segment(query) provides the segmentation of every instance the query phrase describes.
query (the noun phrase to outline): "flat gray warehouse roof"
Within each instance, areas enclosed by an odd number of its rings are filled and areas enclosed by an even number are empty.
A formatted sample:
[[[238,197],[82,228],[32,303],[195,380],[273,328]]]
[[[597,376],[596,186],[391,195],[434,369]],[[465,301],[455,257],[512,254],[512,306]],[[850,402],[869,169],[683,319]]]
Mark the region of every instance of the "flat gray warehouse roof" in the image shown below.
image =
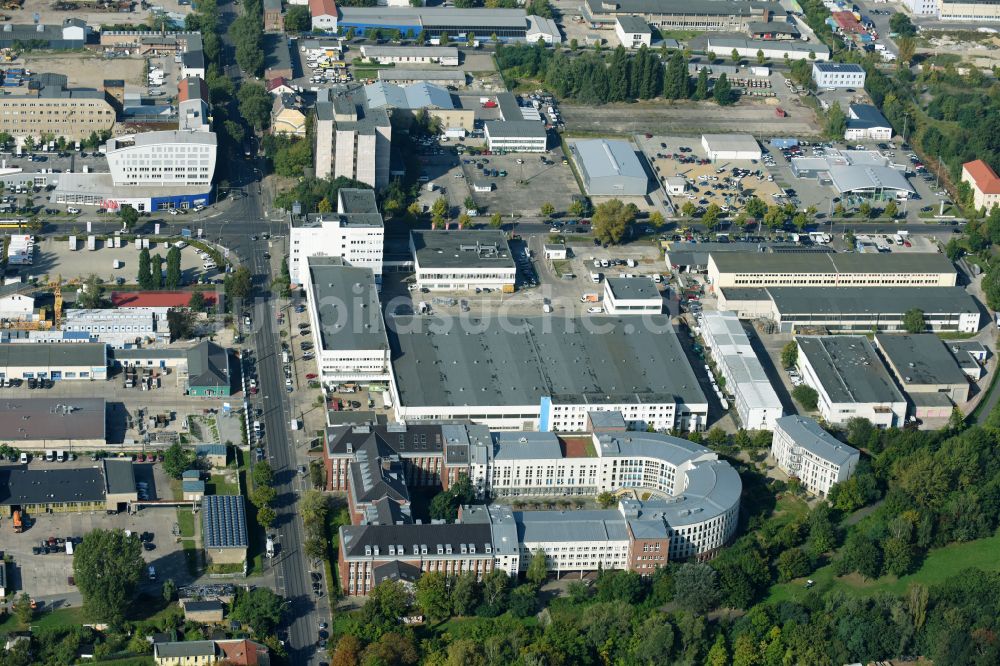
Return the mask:
[[[896,253],[884,254],[854,253],[837,253],[824,255],[788,253],[712,253],[711,258],[721,273],[761,273],[768,274],[793,272],[798,273],[941,273],[954,274],[957,270],[945,255],[938,253]]]
[[[367,268],[345,266],[339,257],[308,257],[313,294],[310,300],[314,300],[319,323],[319,332],[322,349],[333,350],[374,350],[387,348],[386,334],[373,272]]]
[[[0,468],[0,506],[61,503],[96,502],[105,500],[105,480],[100,467],[74,468],[29,469],[22,466]]]
[[[103,343],[8,343],[0,345],[0,367],[36,367],[46,369],[52,367],[101,367],[107,364],[107,346]]]
[[[543,395],[565,402],[600,404],[615,401],[706,403],[706,399],[666,315],[652,315],[641,318],[604,316],[565,320],[537,317],[506,317],[502,320],[402,316],[389,320],[390,340],[393,351],[393,365],[402,403],[411,406],[471,405],[538,405]]]
[[[760,291],[768,293],[782,315],[807,314],[899,314],[914,308],[920,309],[925,315],[940,314],[973,313],[979,311],[979,305],[962,287],[840,287],[833,289],[805,287],[769,287]],[[727,298],[737,300],[752,300],[765,295],[756,291],[727,288],[725,291]]]
[[[963,385],[967,383],[966,375],[960,368],[956,360],[940,338],[932,334],[905,335],[901,334],[880,334],[875,336],[875,343],[906,384]]]
[[[411,236],[416,262],[421,269],[434,268],[515,268],[508,242],[503,233],[498,230],[460,230],[434,231],[412,230]]]
[[[105,398],[12,398],[0,400],[0,440],[14,442],[18,441],[57,440],[105,440]]]
[[[839,336],[801,336],[796,338],[801,351],[805,356],[832,402],[837,403],[857,403],[906,402],[867,338],[859,335],[843,335]]]

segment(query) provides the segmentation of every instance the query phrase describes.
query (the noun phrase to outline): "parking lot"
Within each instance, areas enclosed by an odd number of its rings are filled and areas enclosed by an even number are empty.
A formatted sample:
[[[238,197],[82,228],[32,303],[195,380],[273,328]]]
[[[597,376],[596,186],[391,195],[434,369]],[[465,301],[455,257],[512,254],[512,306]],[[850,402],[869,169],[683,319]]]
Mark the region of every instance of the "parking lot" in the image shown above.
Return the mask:
[[[109,241],[96,240],[97,250],[87,250],[87,237],[85,224],[81,224],[80,233],[77,237],[77,250],[71,250],[68,241],[54,236],[45,236],[37,245],[34,263],[29,272],[37,277],[61,275],[65,277],[96,275],[109,285],[136,283],[138,271],[138,256],[140,252],[133,241],[122,241],[124,247],[112,248]],[[198,254],[199,250],[192,246],[186,246],[181,251],[182,286],[193,284],[202,279],[220,279],[222,275],[219,268],[205,269],[206,260]],[[167,243],[150,241],[149,251],[152,258],[159,254],[164,260],[163,270],[167,270],[165,262],[169,247]],[[117,269],[114,262],[120,262]]]
[[[521,216],[536,217],[541,215],[540,208],[543,203],[551,203],[556,212],[565,213],[571,205],[574,197],[581,194],[570,167],[563,163],[564,157],[561,148],[557,147],[544,154],[526,153],[468,157],[462,159],[462,173],[466,181],[472,184],[493,184],[490,192],[473,192],[473,197],[481,214],[487,215],[498,212],[505,216]]]
[[[546,305],[550,307],[552,316],[584,316],[589,308],[600,306],[604,292],[604,277],[617,277],[622,274],[639,275],[668,275],[660,249],[644,244],[636,244],[605,248],[586,242],[576,243],[569,238],[569,259],[554,261],[545,259],[543,245],[552,239],[543,235],[532,235],[525,240],[515,239],[510,242],[512,256],[518,264],[518,289],[513,293],[503,293],[497,290],[475,292],[462,290],[424,293],[407,291],[408,275],[400,273],[386,273],[383,277],[383,303],[388,314],[411,314],[426,302],[428,314],[474,318],[504,316],[542,316]],[[595,269],[593,261],[618,259],[622,265]],[[676,314],[676,301],[671,292],[664,292],[671,313]],[[536,279],[536,287],[523,284],[528,273]],[[595,272],[602,272],[602,279],[595,284],[590,275]],[[594,295],[595,301],[583,297],[588,294]],[[625,264],[631,258],[635,264],[630,267]],[[568,273],[574,277],[562,277]]]
[[[14,533],[5,514],[0,527],[3,531],[3,552],[14,561],[7,569],[10,580],[7,594],[25,592],[34,597],[50,597],[75,593],[76,589],[68,580],[72,573],[72,557],[67,555],[64,544],[58,544],[57,539],[79,538],[96,529],[122,529],[151,536],[150,545],[143,548],[143,558],[146,563],[155,567],[157,580],[150,582],[148,572],[144,572],[142,587],[155,593],[165,579],[170,578],[180,585],[191,581],[181,543],[172,533],[177,516],[173,508],[146,508],[133,515],[125,513],[109,514],[102,511],[78,513],[74,512],[29,515],[24,533]],[[162,495],[164,488],[169,496],[169,483],[160,465],[135,464],[136,483],[146,483],[156,497]],[[82,457],[73,462],[53,463],[32,460],[28,467],[42,469],[56,465],[62,466],[89,467],[101,464],[86,457]],[[47,554],[44,549],[51,541],[52,546]]]
[[[648,138],[640,135],[636,139],[662,184],[667,177],[682,176],[688,183],[688,191],[682,195],[673,195],[668,198],[678,210],[688,201],[703,209],[714,202],[724,211],[735,212],[742,208],[743,202],[751,196],[756,196],[768,204],[776,203],[775,196],[781,191],[764,162],[745,160],[729,160],[709,162],[698,137],[654,136]]]

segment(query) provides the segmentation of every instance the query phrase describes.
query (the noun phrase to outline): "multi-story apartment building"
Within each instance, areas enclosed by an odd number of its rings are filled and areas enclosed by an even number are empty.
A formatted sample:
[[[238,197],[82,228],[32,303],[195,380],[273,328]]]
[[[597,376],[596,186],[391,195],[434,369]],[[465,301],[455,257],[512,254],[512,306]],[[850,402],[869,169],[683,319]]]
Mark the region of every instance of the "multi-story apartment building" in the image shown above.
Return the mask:
[[[44,135],[63,137],[73,142],[88,138],[91,134],[111,131],[116,121],[116,110],[103,90],[71,89],[66,87],[66,76],[44,74],[39,78],[40,88],[18,89],[0,99],[0,131],[7,133],[19,140],[29,137],[36,139]]]
[[[392,128],[385,108],[371,108],[367,106],[364,90],[349,91],[342,88],[334,88],[329,101],[318,101],[316,105],[316,176],[322,178],[342,177],[351,178],[378,188],[386,186],[389,182],[390,152]]]
[[[308,297],[308,311],[310,324],[316,340],[316,365],[320,381],[327,383],[352,382],[387,382],[390,375],[390,351],[373,272],[369,268],[348,266],[340,257],[313,256],[306,259],[308,275],[305,286]]]
[[[433,290],[470,290],[476,288],[489,288],[513,293],[517,269],[507,241],[503,232],[484,230],[430,231],[412,230],[410,234],[410,248],[413,255],[417,287]]]
[[[752,430],[759,429],[772,430],[776,420],[783,415],[783,407],[768,378],[736,314],[730,311],[707,311],[702,314],[701,328],[702,336],[719,373],[725,379],[724,391],[733,397],[740,420],[744,428]]]
[[[827,423],[844,424],[856,417],[866,418],[879,428],[899,427],[904,424],[907,412],[907,403],[879,358],[867,337],[856,335],[837,335],[833,336],[799,336],[796,340],[799,348],[797,366],[805,382],[818,392],[818,411]]]
[[[384,239],[384,225],[372,190],[342,188],[338,192],[336,213],[323,213],[290,218],[289,237],[290,241],[289,270],[293,283],[304,285],[308,279],[308,269],[307,258],[314,256],[338,257],[351,266],[371,269],[378,285],[381,281]]]
[[[878,254],[856,253],[817,254],[779,253],[710,253],[708,268],[709,282],[715,290],[731,287],[914,287],[921,286],[952,287],[957,285],[957,271],[945,255],[938,253],[906,253]]]
[[[732,538],[738,521],[741,482],[735,470],[709,450],[683,439],[650,433],[605,431],[573,440],[563,440],[550,433],[490,433],[483,426],[455,425],[337,428],[326,449],[333,487],[347,490],[356,526],[341,528],[341,575],[345,590],[352,594],[367,594],[371,587],[390,577],[412,582],[429,570],[454,574],[471,571],[481,576],[496,568],[513,575],[526,569],[534,551],[543,550],[550,570],[564,572],[623,568],[647,574],[675,559],[710,558]],[[510,506],[462,507],[457,525],[412,525],[398,478],[433,479],[424,471],[435,466],[449,474],[469,475],[477,491],[485,495],[556,495],[587,494],[624,489],[650,490],[670,497],[651,501],[623,500],[615,510],[515,512]],[[387,483],[386,475],[399,474]],[[437,456],[443,463],[429,462]]]
[[[827,432],[813,419],[796,415],[789,415],[778,419],[775,425],[770,453],[780,468],[788,475],[799,479],[806,490],[821,497],[827,496],[833,484],[848,480],[859,462],[859,451],[841,442]]]

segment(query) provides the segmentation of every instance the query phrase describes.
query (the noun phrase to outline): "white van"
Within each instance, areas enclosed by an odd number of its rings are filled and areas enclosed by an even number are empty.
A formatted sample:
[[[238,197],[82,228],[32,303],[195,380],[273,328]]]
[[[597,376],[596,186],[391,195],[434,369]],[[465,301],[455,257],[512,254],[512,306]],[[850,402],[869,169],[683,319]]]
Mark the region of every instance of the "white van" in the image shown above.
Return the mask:
[[[65,451],[61,450],[58,450],[56,456],[56,460],[60,463],[65,461],[66,460],[66,456]]]
[[[602,278],[602,274],[600,273],[591,273],[591,278],[592,282],[596,284],[600,283]]]
[[[48,462],[54,462],[55,460],[55,451],[51,450],[47,450],[45,454],[45,460]]]

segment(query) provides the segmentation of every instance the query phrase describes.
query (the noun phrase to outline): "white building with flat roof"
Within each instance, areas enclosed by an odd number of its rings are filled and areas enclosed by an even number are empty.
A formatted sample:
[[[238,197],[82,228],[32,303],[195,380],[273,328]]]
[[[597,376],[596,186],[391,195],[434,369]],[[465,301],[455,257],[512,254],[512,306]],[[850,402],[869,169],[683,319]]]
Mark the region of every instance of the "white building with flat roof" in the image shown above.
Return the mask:
[[[412,230],[410,234],[410,249],[414,259],[416,287],[434,290],[467,290],[487,288],[509,293],[514,291],[517,270],[507,241],[502,232],[495,230],[446,230],[438,231]]]
[[[832,335],[828,336],[800,336],[796,338],[798,349],[797,366],[806,384],[816,390],[818,397],[818,412],[827,423],[843,425],[855,417],[866,418],[879,428],[900,427],[906,422],[907,404],[867,337],[859,335]]]
[[[214,132],[167,130],[120,136],[109,139],[105,147],[106,154],[114,185],[141,185],[154,187],[175,186],[202,186],[207,189],[211,187],[216,161],[217,140]]]
[[[813,62],[813,78],[818,88],[849,88],[860,89],[864,87],[866,76],[865,70],[860,65],[852,63],[818,62]]]
[[[856,469],[860,455],[858,450],[838,440],[825,430],[813,419],[796,415],[789,415],[778,419],[775,424],[771,449],[771,454],[780,469],[790,476],[798,478],[806,490],[821,497],[826,497],[834,484],[848,480]]]
[[[316,340],[316,365],[320,380],[328,385],[343,382],[384,382],[390,378],[390,351],[375,280],[371,268],[347,266],[340,257],[313,256],[306,259],[309,321]]]
[[[545,152],[547,148],[547,135],[544,125],[538,121],[522,120],[506,120],[502,121],[487,121],[483,127],[489,150],[494,151],[502,150],[512,152]]]
[[[713,161],[726,160],[760,160],[762,156],[761,148],[757,141],[751,134],[704,134],[701,139],[701,144],[709,160]]]
[[[704,311],[702,315],[701,328],[702,336],[719,373],[725,380],[724,391],[732,396],[742,425],[749,430],[773,430],[775,423],[783,414],[783,406],[772,386],[735,312]]]
[[[157,311],[167,308],[119,308],[117,309],[68,309],[63,312],[63,332],[86,332],[102,342],[117,347],[138,342],[147,342],[170,343],[169,327],[164,316],[161,321]]]
[[[626,15],[618,15],[615,20],[615,32],[619,39],[620,44],[626,48],[631,49],[637,49],[643,46],[651,47],[652,34],[652,30],[647,22],[642,18],[638,16]]]
[[[618,277],[607,277],[605,281],[604,306],[606,313],[616,315],[639,314],[661,314],[663,307],[663,298],[657,286],[650,277],[646,276],[628,278]]]
[[[377,283],[381,284],[384,239],[384,224],[378,209],[373,190],[343,188],[338,191],[337,212],[311,215],[289,221],[289,272],[293,283],[303,285],[307,282],[309,268],[306,258],[316,256],[339,257],[351,266],[368,268],[372,270]]]

